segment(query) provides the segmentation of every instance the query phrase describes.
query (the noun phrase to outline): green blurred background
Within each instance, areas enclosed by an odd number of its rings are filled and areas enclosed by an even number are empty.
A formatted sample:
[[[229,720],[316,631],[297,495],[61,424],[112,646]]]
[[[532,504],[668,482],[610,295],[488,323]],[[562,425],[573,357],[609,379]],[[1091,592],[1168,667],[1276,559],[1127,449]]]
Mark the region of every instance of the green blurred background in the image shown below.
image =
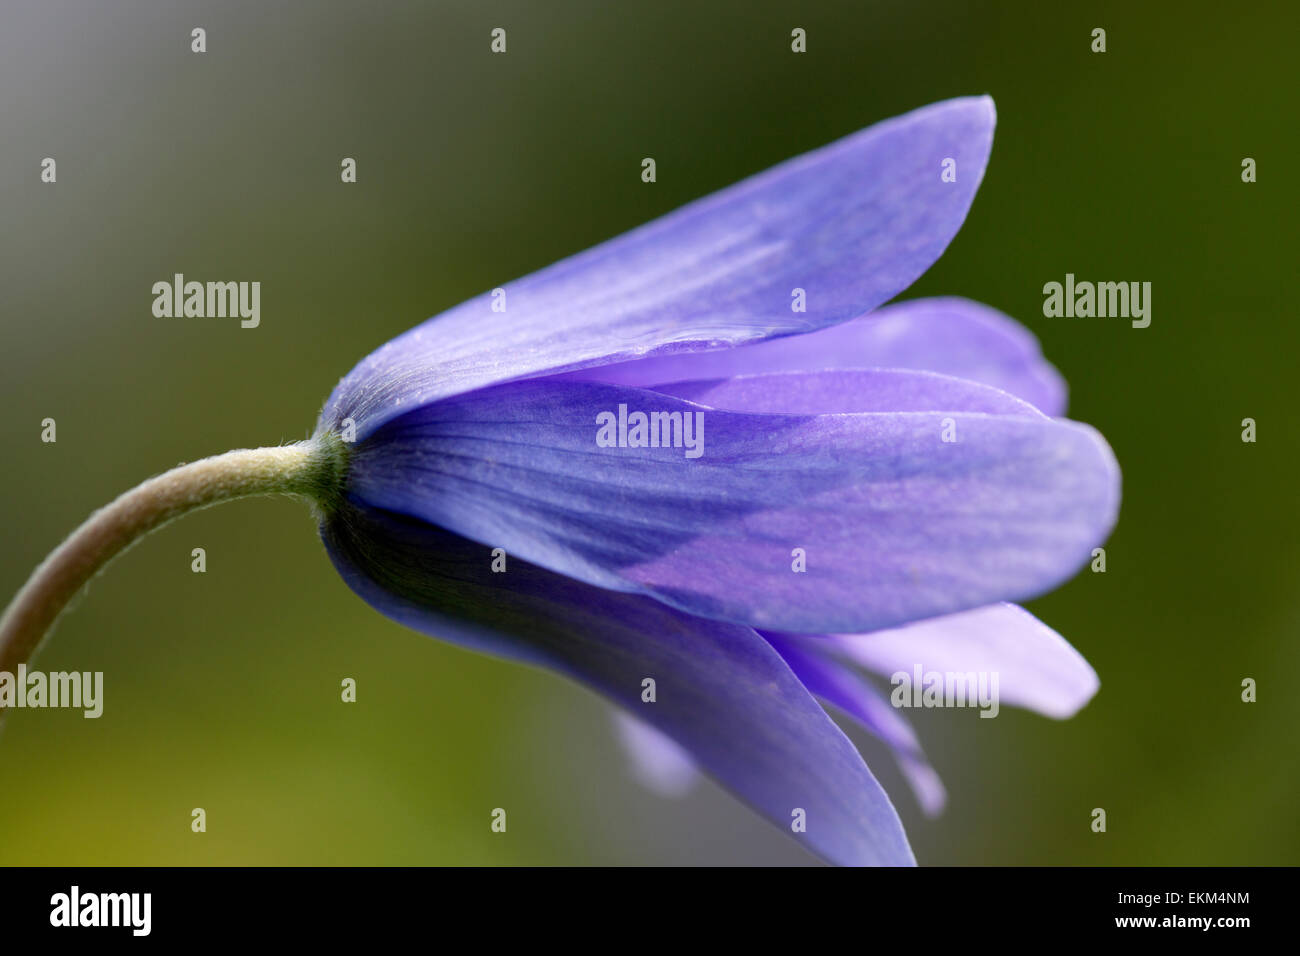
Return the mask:
[[[0,2],[0,440],[1,590],[10,595],[47,551],[92,510],[152,473],[225,449],[305,438],[332,384],[370,350],[430,315],[773,164],[887,117],[953,95],[992,93],[1000,119],[987,179],[953,247],[907,295],[964,294],[1025,320],[1072,385],[1072,413],[1107,435],[1124,469],[1124,506],[1104,576],[1087,572],[1030,607],[1083,651],[1103,678],[1099,697],[1064,724],[1009,709],[993,722],[966,711],[916,713],[921,736],[951,795],[943,818],[923,820],[882,748],[853,732],[902,814],[921,863],[1242,864],[1298,862],[1297,528],[1295,244],[1295,29],[1278,4],[848,3],[313,3]],[[0,739],[0,864],[807,863],[803,849],[710,784],[675,802],[645,793],[631,778],[602,701],[553,675],[463,652],[402,629],[362,605],[330,568],[305,507],[285,500],[251,500],[194,515],[145,540],[100,577],[35,660],[38,669],[105,671],[105,716],[87,721],[76,711],[14,711]],[[1140,331],[1117,319],[1043,319],[1041,286],[1064,276],[1153,282],[1153,324]],[[154,319],[150,286],[173,275],[262,281],[262,322]],[[508,30],[508,54],[489,54],[490,29]],[[342,157],[358,159],[358,184],[339,183]],[[341,678],[358,680],[359,703],[339,703]],[[491,808],[508,809],[508,833],[490,833]],[[58,160],[57,185],[38,181],[43,157]],[[191,548],[207,548],[208,573],[190,573]],[[657,158],[658,183],[640,181],[641,157]],[[1091,808],[1107,809],[1108,833],[1090,832]],[[807,29],[808,53],[789,52],[794,26]],[[189,52],[194,26],[207,29],[207,54]],[[1242,678],[1258,680],[1258,703],[1240,702]],[[40,442],[42,418],[57,419],[58,443]],[[1107,29],[1108,52],[1090,53],[1092,28]],[[1245,416],[1258,420],[1258,443],[1239,441]],[[191,834],[190,808],[202,806],[209,831]],[[1258,183],[1240,182],[1245,156],[1258,160]]]

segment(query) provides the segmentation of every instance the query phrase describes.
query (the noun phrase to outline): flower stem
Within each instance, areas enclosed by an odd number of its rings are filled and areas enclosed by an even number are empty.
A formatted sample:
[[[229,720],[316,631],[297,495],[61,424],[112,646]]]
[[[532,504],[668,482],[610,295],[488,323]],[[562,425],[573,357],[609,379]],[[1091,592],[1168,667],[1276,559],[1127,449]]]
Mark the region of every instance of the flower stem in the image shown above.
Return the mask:
[[[180,466],[148,480],[94,513],[37,567],[0,618],[0,672],[15,673],[19,663],[26,662],[69,601],[113,558],[147,533],[188,512],[242,497],[281,494],[306,497],[328,508],[338,496],[344,459],[342,443],[330,436],[310,441],[278,447],[237,450]]]

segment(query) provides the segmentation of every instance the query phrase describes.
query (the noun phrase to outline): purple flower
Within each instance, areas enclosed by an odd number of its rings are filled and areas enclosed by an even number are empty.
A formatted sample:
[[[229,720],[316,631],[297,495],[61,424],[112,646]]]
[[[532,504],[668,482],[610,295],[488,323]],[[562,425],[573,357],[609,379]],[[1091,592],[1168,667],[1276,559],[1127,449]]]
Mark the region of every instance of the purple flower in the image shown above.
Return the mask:
[[[908,287],[944,250],[963,222],[989,159],[995,115],[989,98],[948,100],[875,126],[705,198],[648,225],[451,309],[381,347],[341,381],[323,410],[316,435],[348,438],[343,500],[321,526],[330,555],[351,588],[387,616],[430,635],[557,670],[596,690],[675,742],[709,775],[821,857],[842,864],[908,864],[915,862],[893,805],[821,703],[826,702],[891,744],[926,810],[936,810],[944,795],[903,716],[860,672],[996,671],[1003,699],[1060,718],[1076,712],[1098,688],[1092,668],[1053,631],[1013,604],[1051,589],[1075,573],[1112,528],[1118,508],[1118,468],[1104,440],[1088,427],[1061,419],[1066,389],[1030,334],[996,311],[962,299],[917,300],[872,312]]]

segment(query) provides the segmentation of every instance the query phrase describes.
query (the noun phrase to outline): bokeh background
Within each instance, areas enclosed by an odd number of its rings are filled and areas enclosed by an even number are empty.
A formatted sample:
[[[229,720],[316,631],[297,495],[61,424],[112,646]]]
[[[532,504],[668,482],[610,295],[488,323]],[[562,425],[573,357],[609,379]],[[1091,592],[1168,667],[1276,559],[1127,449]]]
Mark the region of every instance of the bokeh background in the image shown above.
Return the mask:
[[[1006,708],[995,722],[969,711],[912,713],[951,797],[944,817],[925,821],[880,746],[852,732],[900,809],[920,862],[936,864],[1292,864],[1300,861],[1297,752],[1300,517],[1296,491],[1297,346],[1294,5],[849,2],[320,3],[3,0],[0,4],[0,506],[0,591],[11,595],[42,556],[93,509],[154,472],[225,449],[305,438],[332,384],[369,351],[427,316],[787,158],[892,115],[953,95],[992,93],[1000,116],[991,166],[966,225],[946,255],[904,296],[962,293],[1024,320],[1072,384],[1072,413],[1108,436],[1124,469],[1124,506],[1104,575],[1087,573],[1029,606],[1086,654],[1103,679],[1099,696],[1064,724]],[[603,701],[558,677],[435,643],[372,613],[333,573],[302,505],[270,498],[226,505],[168,526],[117,561],[61,623],[34,666],[106,672],[105,717],[88,721],[75,711],[14,711],[0,739],[0,864],[449,864],[812,863],[804,850],[709,783],[675,802],[643,792],[630,775]],[[173,274],[262,281],[262,324],[153,318],[150,286]],[[1153,324],[1141,331],[1120,320],[1043,318],[1041,286],[1064,276],[1153,282]],[[489,30],[507,28],[508,54],[489,54]],[[342,157],[358,159],[358,184],[339,183]],[[508,834],[490,833],[491,808],[508,808]],[[339,681],[357,679],[359,703],[339,703]],[[44,156],[57,158],[57,186],[38,181]],[[207,548],[208,573],[190,573],[191,548]],[[190,833],[190,808],[207,810],[208,833]],[[641,157],[657,158],[658,183],[640,181]],[[1090,832],[1091,808],[1107,808],[1108,833]],[[789,52],[794,26],[807,29],[808,53]],[[207,54],[189,52],[194,26],[207,29]],[[1258,680],[1258,703],[1240,702],[1242,678]],[[1107,53],[1090,53],[1090,30],[1107,29]],[[1257,419],[1259,442],[1241,443],[1240,421]],[[1240,182],[1245,156],[1258,160],[1258,183]],[[44,417],[57,419],[57,444],[39,441]]]

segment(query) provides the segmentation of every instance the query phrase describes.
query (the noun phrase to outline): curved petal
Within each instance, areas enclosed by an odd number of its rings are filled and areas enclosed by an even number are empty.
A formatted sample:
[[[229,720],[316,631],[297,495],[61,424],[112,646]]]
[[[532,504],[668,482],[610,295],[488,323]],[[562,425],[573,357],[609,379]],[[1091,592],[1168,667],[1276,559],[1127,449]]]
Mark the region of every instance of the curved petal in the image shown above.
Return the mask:
[[[1084,563],[1115,522],[1119,472],[1106,443],[1087,426],[1037,416],[938,411],[817,415],[760,414],[713,410],[654,392],[601,384],[540,381],[512,383],[438,403],[394,421],[355,448],[349,468],[349,489],[361,502],[415,516],[593,585],[648,594],[688,612],[774,630],[807,633],[866,631],[1042,592],[1058,584]],[[702,438],[693,451],[685,433],[665,433],[665,447],[600,447],[600,436],[616,441],[611,420],[621,411],[676,414]],[[960,383],[977,397],[992,391],[971,383]],[[802,548],[807,570],[794,568]]]
[[[614,710],[612,716],[619,741],[627,755],[634,775],[648,789],[664,797],[680,797],[690,791],[699,778],[699,769],[693,758],[682,746],[647,722],[622,710]]]
[[[876,125],[695,202],[645,226],[504,286],[506,311],[495,311],[491,292],[471,299],[389,342],[360,363],[335,389],[318,421],[318,432],[352,417],[359,439],[416,405],[508,380],[674,351],[719,347],[822,328],[875,308],[911,285],[942,253],[963,222],[981,180],[991,148],[995,114],[988,96],[944,101]],[[941,182],[941,164],[945,158],[957,159],[958,182]],[[792,292],[798,287],[806,292],[806,312],[792,311]]]
[[[958,411],[1045,418],[1038,409],[1006,392],[966,380],[930,372],[895,369],[834,369],[814,372],[785,372],[740,376],[730,379],[676,382],[653,387],[653,392],[679,397],[701,405],[728,411],[811,415],[833,413],[883,413],[921,411]]]
[[[941,812],[946,801],[946,792],[938,775],[928,761],[910,724],[881,694],[860,676],[833,656],[832,650],[824,639],[761,632],[788,664],[810,693],[847,714],[891,748],[905,777],[924,812],[931,817]]]
[[[347,504],[322,527],[322,536],[335,566],[351,588],[380,612],[417,631],[552,668],[604,695],[679,743],[723,786],[788,833],[794,808],[806,811],[807,831],[793,835],[810,850],[829,861],[846,864],[909,865],[915,862],[893,806],[850,743],[767,642],[751,629],[690,617],[648,598],[593,588],[509,556],[505,573],[493,573],[490,549],[413,519]],[[656,701],[643,703],[644,679],[655,680]]]
[[[986,384],[1010,393],[1054,417],[1065,414],[1067,385],[1055,367],[1044,359],[1035,336],[1015,320],[986,305],[958,297],[916,299],[890,305],[868,315],[801,336],[745,345],[733,349],[668,355],[567,373],[567,378],[646,387],[693,379],[714,379],[763,373],[858,368],[889,368],[926,370]]]
[[[1083,656],[1055,631],[1020,606],[1004,603],[910,624],[900,628],[853,635],[834,635],[834,644],[861,666],[886,676],[900,671],[911,673],[918,664],[926,671],[981,672],[997,673],[1000,701],[1060,719],[1074,716],[1099,690],[1099,678]]]

